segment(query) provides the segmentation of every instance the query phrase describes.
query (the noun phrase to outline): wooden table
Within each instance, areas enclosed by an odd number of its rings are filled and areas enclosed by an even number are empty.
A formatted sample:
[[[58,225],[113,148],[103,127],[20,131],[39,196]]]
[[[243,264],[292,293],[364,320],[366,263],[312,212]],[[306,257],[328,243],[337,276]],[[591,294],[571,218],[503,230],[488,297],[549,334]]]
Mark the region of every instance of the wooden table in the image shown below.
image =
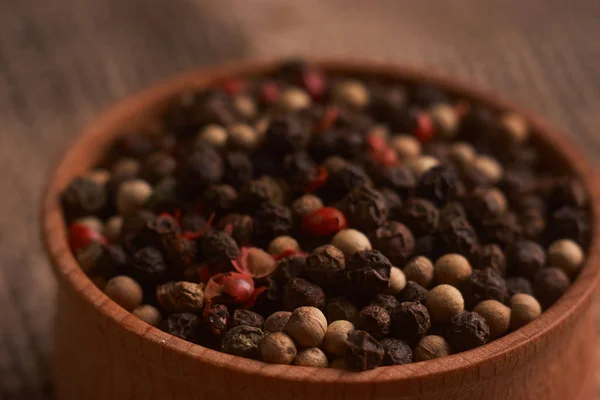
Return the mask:
[[[600,2],[593,0],[567,2],[560,0],[453,0],[383,0],[367,2],[356,0],[255,0],[251,2],[195,0],[24,0],[0,2],[0,203],[0,305],[3,320],[0,324],[0,399],[51,398],[50,367],[54,282],[38,236],[38,205],[44,180],[52,163],[76,133],[111,103],[171,75],[204,65],[237,58],[295,55],[349,56],[387,60],[429,68],[446,75],[473,80],[535,110],[566,131],[592,157],[600,155],[600,46],[596,43],[600,33]]]

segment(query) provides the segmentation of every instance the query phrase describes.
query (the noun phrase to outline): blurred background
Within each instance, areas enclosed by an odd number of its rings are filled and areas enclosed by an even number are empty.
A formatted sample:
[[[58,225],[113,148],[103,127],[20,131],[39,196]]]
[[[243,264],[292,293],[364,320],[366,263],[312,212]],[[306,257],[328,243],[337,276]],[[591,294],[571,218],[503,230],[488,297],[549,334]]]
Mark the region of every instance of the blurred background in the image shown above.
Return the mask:
[[[565,1],[561,0],[376,0],[370,1],[348,0],[218,0],[6,0],[0,1],[0,278],[0,399],[51,399],[50,366],[54,288],[53,277],[39,240],[39,201],[45,178],[52,164],[73,136],[110,104],[171,75],[210,64],[245,58],[270,58],[295,55],[383,60],[423,67],[444,75],[471,81],[527,106],[567,132],[596,162],[600,151],[600,45],[600,1],[594,0]]]

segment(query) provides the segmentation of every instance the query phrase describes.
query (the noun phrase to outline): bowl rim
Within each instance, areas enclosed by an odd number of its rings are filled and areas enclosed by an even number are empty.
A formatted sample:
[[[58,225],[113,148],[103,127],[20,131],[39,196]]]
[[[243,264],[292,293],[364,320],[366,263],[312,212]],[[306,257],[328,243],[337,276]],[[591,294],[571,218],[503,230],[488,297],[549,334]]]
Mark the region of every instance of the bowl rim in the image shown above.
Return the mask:
[[[574,313],[584,311],[597,286],[600,267],[600,192],[596,172],[581,151],[563,134],[532,113],[487,91],[420,69],[393,64],[361,60],[309,60],[314,64],[335,72],[362,75],[366,74],[405,81],[429,83],[488,105],[495,109],[516,111],[530,122],[534,134],[568,163],[575,174],[580,177],[590,196],[589,206],[591,225],[591,235],[586,262],[579,275],[565,294],[536,320],[509,334],[478,348],[439,359],[396,366],[380,367],[374,370],[357,373],[332,369],[269,364],[230,355],[184,341],[145,323],[120,307],[95,286],[79,266],[68,246],[65,226],[58,196],[64,185],[62,175],[75,176],[70,170],[77,164],[76,154],[83,154],[98,143],[110,142],[116,137],[119,124],[141,114],[149,106],[192,87],[200,87],[231,76],[260,74],[274,69],[280,61],[237,61],[181,74],[124,99],[97,118],[80,133],[58,160],[57,166],[50,173],[42,200],[41,215],[41,230],[42,240],[58,280],[70,286],[79,299],[91,304],[95,310],[123,329],[139,336],[150,345],[177,352],[203,367],[222,368],[256,377],[273,378],[280,380],[335,384],[395,382],[469,371],[477,372],[484,364],[509,357],[523,352],[525,347],[545,340],[547,336],[568,324]]]

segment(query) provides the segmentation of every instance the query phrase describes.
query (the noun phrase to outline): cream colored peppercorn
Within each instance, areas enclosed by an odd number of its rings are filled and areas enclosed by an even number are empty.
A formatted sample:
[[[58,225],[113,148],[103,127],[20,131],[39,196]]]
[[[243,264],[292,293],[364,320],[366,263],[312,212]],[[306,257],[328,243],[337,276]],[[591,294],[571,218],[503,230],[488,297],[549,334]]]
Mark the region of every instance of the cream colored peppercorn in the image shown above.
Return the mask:
[[[107,282],[104,291],[106,295],[122,307],[128,311],[130,311],[141,305],[143,298],[143,290],[139,283],[127,276],[122,275],[114,277]]]
[[[279,99],[279,104],[285,109],[291,111],[298,111],[310,107],[312,102],[310,97],[304,90],[297,88],[289,88],[284,90]]]
[[[497,209],[498,214],[502,214],[507,211],[508,207],[508,202],[503,192],[497,188],[494,187],[489,189],[488,188],[487,195],[494,199],[498,207],[498,211]]]
[[[334,89],[334,98],[337,103],[351,106],[357,108],[363,108],[368,105],[370,99],[370,95],[364,84],[358,80],[351,79],[339,83]]]
[[[485,155],[481,155],[474,158],[472,162],[473,167],[477,170],[492,183],[498,182],[502,177],[504,172],[502,166],[493,158]]]
[[[258,145],[259,141],[259,137],[254,129],[250,126],[246,124],[234,124],[228,128],[228,142],[227,142],[229,146],[246,150],[253,150]]]
[[[104,232],[105,236],[108,240],[108,241],[113,243],[117,242],[120,234],[123,223],[123,217],[119,215],[113,216],[108,219],[105,224],[104,228]]]
[[[332,239],[331,244],[341,250],[345,255],[349,255],[353,254],[358,251],[365,250],[369,250],[373,248],[369,240],[363,233],[358,231],[354,229],[344,229],[335,234]]]
[[[421,153],[421,145],[419,141],[413,136],[404,134],[396,135],[391,139],[391,146],[396,152],[399,158],[404,159],[419,156]]]
[[[489,327],[491,337],[495,338],[499,337],[506,332],[510,324],[511,312],[510,308],[501,303],[496,300],[486,300],[481,302],[472,310],[483,317],[486,321]]]
[[[527,140],[529,133],[529,128],[526,120],[521,116],[515,113],[507,113],[501,117],[500,122],[501,126],[504,127],[504,132],[508,137],[510,141],[517,144],[521,144]]]
[[[249,96],[245,95],[237,95],[234,100],[234,107],[243,118],[250,119],[256,117],[257,109],[256,104],[253,99]]]
[[[311,212],[323,208],[324,204],[320,198],[314,195],[310,194],[305,194],[299,198],[294,201],[291,206],[292,211],[296,217],[300,219]]]
[[[227,142],[228,138],[228,134],[225,128],[219,125],[215,124],[209,124],[201,130],[198,134],[196,138],[196,145],[201,146],[207,144],[213,146],[217,148],[221,148],[225,146]]]
[[[161,313],[158,309],[151,305],[141,305],[133,310],[132,313],[137,317],[150,325],[154,326],[158,326],[162,319]]]
[[[418,179],[426,172],[430,169],[438,165],[439,165],[439,160],[433,156],[427,155],[419,155],[421,156],[411,157],[406,160],[408,168],[413,172],[414,176]]]
[[[102,234],[104,231],[104,225],[102,221],[97,217],[91,216],[87,216],[89,217],[83,217],[78,219],[74,221],[74,223],[83,225],[89,228],[94,231]]]
[[[451,139],[456,135],[459,119],[454,107],[448,104],[440,103],[434,106],[428,111],[438,130],[437,131],[440,136],[447,139]]]
[[[464,310],[464,300],[460,291],[451,285],[441,284],[430,290],[426,295],[426,306],[433,320],[437,322],[447,322],[451,320],[453,316]]]
[[[113,166],[111,175],[117,180],[129,179],[136,177],[139,173],[141,166],[140,162],[133,158],[128,157],[124,157],[115,162]]]
[[[422,338],[414,350],[414,358],[416,362],[425,361],[447,356],[452,354],[452,349],[450,344],[443,337],[435,335],[429,335]]]
[[[392,266],[391,268],[389,282],[388,287],[386,291],[387,294],[396,295],[402,291],[406,285],[407,280],[403,271],[396,267]]]
[[[426,257],[422,256],[418,256],[408,261],[404,268],[404,273],[407,280],[412,281],[426,288],[430,287],[433,282],[435,276],[434,271],[434,266],[432,262]]]
[[[290,365],[295,358],[296,358],[297,350],[293,340],[287,335],[281,332],[277,332],[265,336],[260,340],[259,347],[262,360],[270,363]]]
[[[270,124],[270,118],[266,117],[262,117],[264,118],[260,118],[254,125],[254,128],[257,134],[259,141],[262,141],[268,128]]]
[[[109,171],[104,169],[94,169],[85,174],[85,177],[97,183],[98,184],[103,185],[107,183],[110,179],[111,175]]]
[[[347,160],[341,157],[337,156],[328,156],[322,164],[323,168],[330,174],[340,171],[346,167],[351,164]]]
[[[299,243],[293,237],[289,236],[279,236],[272,240],[268,246],[268,251],[270,255],[276,256],[281,255],[285,253],[290,251],[295,252],[299,252],[300,248]]]
[[[302,350],[298,353],[294,361],[294,365],[301,366],[313,367],[322,368],[327,368],[329,365],[327,357],[323,351],[316,347],[311,347]]]
[[[312,347],[321,345],[327,329],[327,321],[323,313],[316,307],[298,307],[293,311],[283,331],[288,334],[299,345],[305,347]]]
[[[454,286],[457,286],[468,278],[472,273],[472,268],[468,260],[463,255],[451,253],[452,254],[447,254],[439,258],[436,262],[434,268],[437,281],[441,284],[446,284]]]
[[[344,320],[338,320],[331,323],[328,327],[324,338],[323,345],[324,350],[329,354],[337,356],[344,356],[347,346],[347,336],[350,331],[354,330],[354,326],[351,322]]]
[[[575,241],[568,239],[561,239],[551,243],[548,249],[548,265],[559,267],[566,273],[571,276],[573,276],[579,272],[584,260],[584,253],[581,247]]]
[[[143,207],[152,193],[152,188],[145,180],[135,179],[122,183],[118,191],[116,201],[117,208],[120,214],[123,215],[133,212]]]
[[[450,157],[456,162],[461,165],[467,165],[473,162],[477,154],[475,148],[471,145],[465,142],[457,142],[451,145],[449,153]]]
[[[347,368],[347,364],[345,358],[346,357],[341,357],[336,359],[330,363],[329,368],[344,370],[349,369]]]
[[[532,296],[523,293],[519,293],[512,296],[510,300],[511,315],[510,326],[513,329],[517,329],[538,318],[542,314],[542,309],[538,301]]]
[[[263,327],[264,331],[273,333],[276,332],[282,332],[285,327],[292,313],[288,311],[277,311],[269,316],[265,321]]]

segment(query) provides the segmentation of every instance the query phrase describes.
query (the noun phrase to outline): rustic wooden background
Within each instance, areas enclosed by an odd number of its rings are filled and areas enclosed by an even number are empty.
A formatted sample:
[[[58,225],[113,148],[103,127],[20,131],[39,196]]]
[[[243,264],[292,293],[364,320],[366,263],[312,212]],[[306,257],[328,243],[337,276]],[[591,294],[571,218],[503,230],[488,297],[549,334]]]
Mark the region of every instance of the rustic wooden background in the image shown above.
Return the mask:
[[[219,0],[0,0],[0,399],[51,399],[50,367],[54,282],[38,236],[38,206],[44,181],[52,163],[76,133],[109,104],[173,74],[209,64],[246,57],[268,57],[303,54],[313,56],[349,56],[387,60],[429,68],[446,75],[469,79],[528,106],[562,128],[595,159],[600,153],[600,45],[600,2],[596,0],[569,2],[562,0],[389,0],[371,1],[349,0],[255,0],[251,1]]]

